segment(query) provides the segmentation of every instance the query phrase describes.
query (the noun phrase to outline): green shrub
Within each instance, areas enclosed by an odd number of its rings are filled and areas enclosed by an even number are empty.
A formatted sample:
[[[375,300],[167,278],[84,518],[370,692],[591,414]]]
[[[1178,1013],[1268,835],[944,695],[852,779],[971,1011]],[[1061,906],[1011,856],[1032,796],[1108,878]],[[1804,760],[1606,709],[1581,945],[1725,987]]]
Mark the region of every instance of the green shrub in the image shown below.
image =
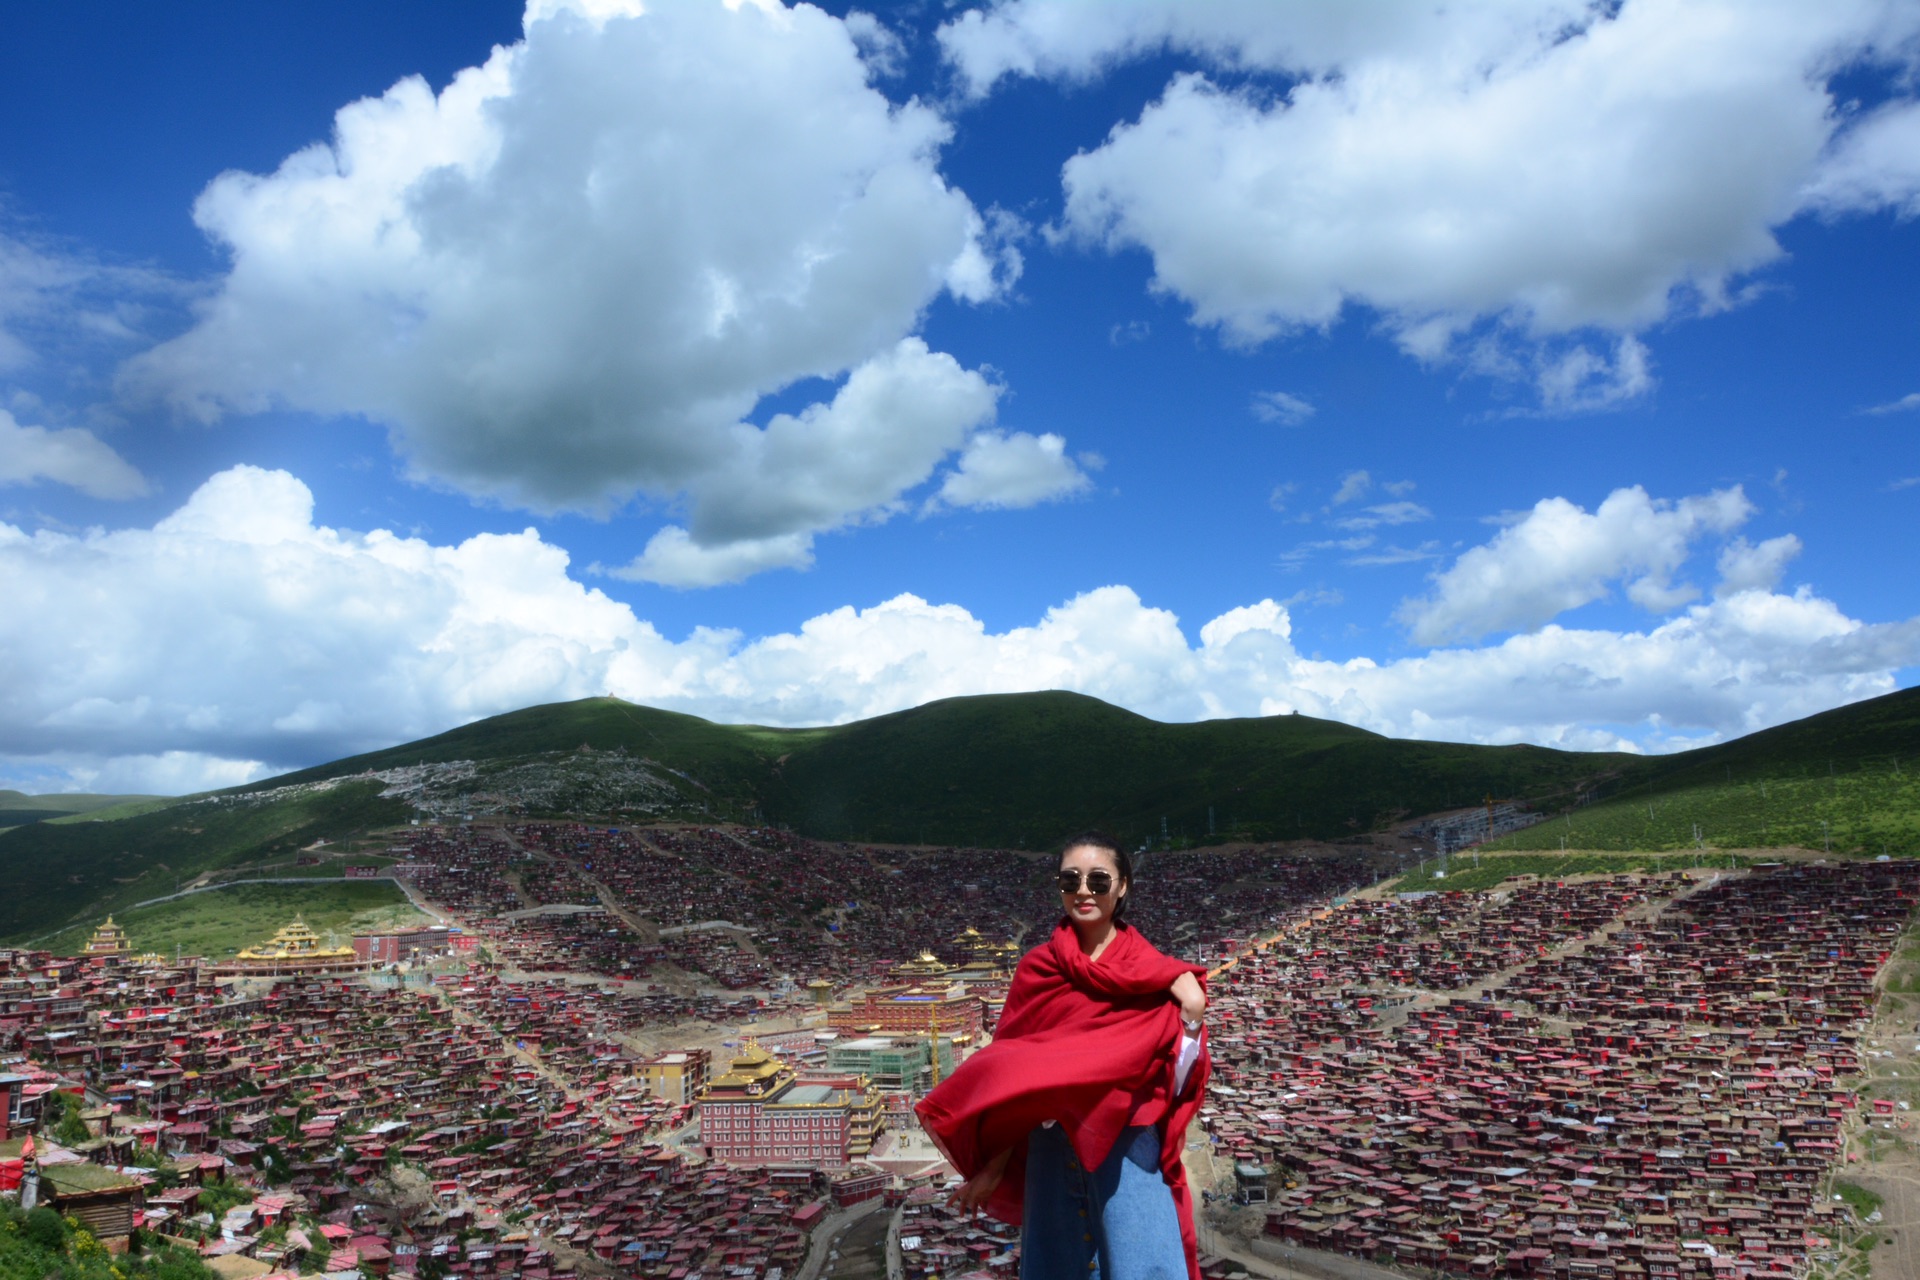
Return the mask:
[[[28,1242],[38,1248],[55,1253],[64,1252],[69,1236],[69,1228],[61,1215],[49,1207],[41,1206],[27,1212],[23,1226],[23,1235]]]
[[[90,1140],[93,1136],[81,1116],[85,1104],[76,1096],[61,1089],[53,1095],[61,1101],[62,1113],[54,1127],[53,1136],[58,1143],[70,1146]]]

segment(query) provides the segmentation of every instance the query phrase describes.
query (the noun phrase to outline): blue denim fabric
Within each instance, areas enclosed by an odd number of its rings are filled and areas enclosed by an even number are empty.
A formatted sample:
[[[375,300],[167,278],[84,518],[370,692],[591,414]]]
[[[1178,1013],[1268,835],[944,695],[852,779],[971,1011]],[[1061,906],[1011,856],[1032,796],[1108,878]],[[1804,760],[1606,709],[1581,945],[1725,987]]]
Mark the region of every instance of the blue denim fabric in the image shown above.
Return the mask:
[[[1187,1280],[1187,1266],[1174,1201],[1158,1167],[1161,1141],[1157,1128],[1137,1126],[1124,1131],[1101,1166],[1090,1174],[1081,1165],[1061,1125],[1037,1127],[1028,1138],[1020,1280]]]

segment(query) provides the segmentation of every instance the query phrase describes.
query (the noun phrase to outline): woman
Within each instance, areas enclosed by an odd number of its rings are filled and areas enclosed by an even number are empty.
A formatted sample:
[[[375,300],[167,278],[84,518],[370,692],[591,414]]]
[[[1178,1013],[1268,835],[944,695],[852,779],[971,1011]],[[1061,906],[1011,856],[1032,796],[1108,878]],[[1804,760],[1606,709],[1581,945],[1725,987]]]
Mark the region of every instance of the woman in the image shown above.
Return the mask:
[[[1064,916],[1045,943],[1027,954],[1017,967],[994,1038],[916,1106],[922,1125],[964,1180],[954,1202],[1022,1227],[1021,1280],[1199,1280],[1196,1239],[1182,1159],[1186,1127],[1198,1108],[1208,1070],[1203,1027],[1205,969],[1166,957],[1121,919],[1131,882],[1131,860],[1111,837],[1092,831],[1069,841],[1059,863],[1058,880]]]

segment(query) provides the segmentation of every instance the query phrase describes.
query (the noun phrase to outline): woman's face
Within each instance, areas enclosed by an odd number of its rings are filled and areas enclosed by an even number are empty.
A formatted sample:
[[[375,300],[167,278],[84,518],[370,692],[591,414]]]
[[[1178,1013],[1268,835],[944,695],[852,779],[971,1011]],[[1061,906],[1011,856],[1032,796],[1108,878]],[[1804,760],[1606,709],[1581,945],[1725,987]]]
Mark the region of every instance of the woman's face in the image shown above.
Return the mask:
[[[1112,917],[1115,907],[1128,888],[1119,878],[1116,863],[1110,851],[1090,846],[1075,846],[1065,852],[1059,865],[1060,872],[1078,871],[1079,877],[1078,888],[1072,892],[1062,889],[1060,894],[1065,914],[1079,927],[1103,924]],[[1103,872],[1110,885],[1104,893],[1094,893],[1089,885],[1090,872]]]

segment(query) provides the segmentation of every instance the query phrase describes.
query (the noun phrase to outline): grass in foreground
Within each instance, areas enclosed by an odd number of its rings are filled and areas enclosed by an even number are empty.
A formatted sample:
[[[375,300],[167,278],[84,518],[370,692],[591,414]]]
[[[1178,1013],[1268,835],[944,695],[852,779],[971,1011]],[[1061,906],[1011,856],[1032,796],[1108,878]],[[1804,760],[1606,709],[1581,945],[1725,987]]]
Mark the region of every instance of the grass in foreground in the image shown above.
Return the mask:
[[[25,1212],[12,1203],[0,1207],[0,1276],[8,1280],[219,1280],[190,1250],[167,1247],[140,1254],[112,1255],[90,1232],[75,1227],[46,1205]]]
[[[239,885],[214,889],[115,916],[139,952],[197,954],[218,960],[242,948],[266,942],[281,927],[298,916],[324,938],[332,931],[345,946],[353,933],[428,921],[391,881],[321,880],[312,885],[274,884]],[[42,944],[58,954],[75,954],[82,951],[98,920],[68,929]]]

